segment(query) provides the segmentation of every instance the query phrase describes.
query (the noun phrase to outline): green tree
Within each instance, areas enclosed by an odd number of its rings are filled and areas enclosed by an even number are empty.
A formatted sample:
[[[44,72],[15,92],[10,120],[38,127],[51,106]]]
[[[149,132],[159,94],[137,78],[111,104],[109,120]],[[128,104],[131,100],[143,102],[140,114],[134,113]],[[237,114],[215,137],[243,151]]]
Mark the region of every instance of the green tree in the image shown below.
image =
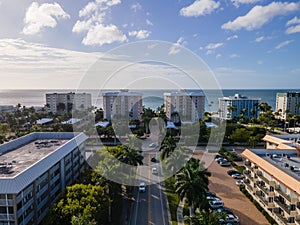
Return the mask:
[[[205,211],[199,211],[201,212],[197,212],[195,215],[191,216],[185,216],[184,219],[185,222],[191,225],[221,225],[220,219],[224,219],[226,216],[226,215],[219,213],[214,213],[210,211],[209,212]]]
[[[51,215],[52,219],[52,224],[59,224],[72,225],[72,216],[80,217],[82,214],[87,220],[91,221],[95,220],[98,225],[104,225],[108,224],[108,208],[109,200],[103,188],[99,186],[94,186],[90,184],[87,185],[83,184],[76,184],[66,188],[66,192],[63,198],[58,201],[53,207]]]
[[[147,135],[150,131],[149,130],[149,123],[152,118],[156,116],[154,111],[149,107],[147,108],[143,108],[142,116],[142,120],[144,124],[146,131]]]
[[[176,147],[176,143],[173,137],[171,136],[167,136],[169,137],[165,137],[161,145],[161,147],[159,151],[162,151],[161,158],[163,160],[164,160],[170,156],[173,152]]]
[[[175,190],[181,200],[185,198],[187,199],[187,202],[191,209],[191,213],[194,212],[194,207],[198,208],[201,210],[208,210],[209,206],[206,197],[206,191],[208,191],[208,184],[209,182],[208,177],[212,175],[205,168],[200,168],[200,164],[198,159],[191,158],[191,159],[181,171],[177,173],[176,177]]]

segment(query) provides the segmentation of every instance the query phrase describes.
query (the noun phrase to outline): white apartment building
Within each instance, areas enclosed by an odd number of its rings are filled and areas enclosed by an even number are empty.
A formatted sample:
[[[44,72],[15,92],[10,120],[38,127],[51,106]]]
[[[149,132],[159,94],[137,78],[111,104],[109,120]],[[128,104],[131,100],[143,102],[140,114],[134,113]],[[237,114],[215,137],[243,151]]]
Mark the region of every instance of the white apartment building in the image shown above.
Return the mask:
[[[120,91],[103,93],[103,102],[104,118],[108,120],[110,120],[114,118],[124,118],[130,120],[141,120],[141,115],[143,110],[142,99],[142,94],[137,92],[131,92],[127,90],[122,90]]]
[[[56,114],[72,113],[72,110],[76,110],[83,111],[88,109],[92,107],[91,100],[91,94],[87,93],[77,93],[72,92],[68,93],[47,93],[46,96],[46,103],[49,107],[47,111]]]
[[[259,110],[260,98],[249,98],[245,96],[241,96],[240,94],[236,94],[233,96],[219,98],[219,110],[218,108],[219,117],[223,119],[232,119],[236,118],[245,111],[244,112],[244,118],[257,118],[259,114]]]
[[[39,133],[32,133],[7,143],[0,145],[0,225],[36,225],[40,224],[59,194],[64,191],[65,187],[72,184],[80,175],[84,168],[84,158],[81,153],[85,142],[88,138],[85,134],[81,133],[76,134],[72,133],[46,133],[43,132]]]
[[[288,149],[293,150],[291,149],[297,150],[295,149],[300,149],[300,134],[291,134],[273,135],[269,135],[267,134],[262,140],[266,142],[266,149],[283,149],[287,150]]]
[[[165,112],[167,117],[170,121],[177,122],[181,121],[184,122],[195,122],[199,120],[203,120],[204,116],[205,108],[205,96],[203,92],[201,91],[190,92],[186,92],[182,90],[183,91],[164,93],[164,102]]]
[[[281,111],[281,114],[280,118],[282,119],[286,119],[288,113],[290,113],[292,115],[300,114],[300,93],[298,92],[287,92],[283,93],[277,93],[276,96],[276,111],[279,112]]]
[[[246,189],[252,196],[265,210],[268,214],[274,218],[279,225],[300,225],[300,159],[297,150],[270,150],[260,149],[252,150],[246,149],[241,155],[246,159],[245,164],[246,168],[244,172],[245,177],[244,181]]]

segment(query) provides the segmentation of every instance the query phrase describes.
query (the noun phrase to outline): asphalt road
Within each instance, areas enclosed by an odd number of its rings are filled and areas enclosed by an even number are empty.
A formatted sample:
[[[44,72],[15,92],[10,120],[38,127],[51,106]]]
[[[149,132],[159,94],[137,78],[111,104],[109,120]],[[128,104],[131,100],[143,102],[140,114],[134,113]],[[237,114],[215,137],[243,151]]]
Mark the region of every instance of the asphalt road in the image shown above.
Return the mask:
[[[168,211],[167,204],[167,198],[163,190],[161,183],[162,179],[161,172],[161,167],[159,162],[151,162],[150,160],[152,156],[156,155],[155,150],[143,152],[144,158],[144,166],[138,169],[141,170],[137,172],[140,173],[139,179],[145,179],[141,181],[148,184],[144,193],[138,191],[138,187],[136,187],[134,195],[135,199],[130,219],[130,225],[169,225]],[[152,174],[152,169],[153,167],[157,168],[158,174]]]

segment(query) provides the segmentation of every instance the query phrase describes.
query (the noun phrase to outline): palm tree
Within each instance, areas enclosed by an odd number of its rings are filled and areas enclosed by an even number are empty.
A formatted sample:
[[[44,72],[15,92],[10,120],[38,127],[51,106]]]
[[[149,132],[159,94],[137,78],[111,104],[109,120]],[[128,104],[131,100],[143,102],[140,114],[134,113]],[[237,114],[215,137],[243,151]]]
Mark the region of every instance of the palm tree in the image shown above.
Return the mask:
[[[159,151],[162,151],[161,158],[163,160],[164,160],[170,156],[172,154],[176,147],[176,143],[174,139],[172,138],[174,137],[169,136],[167,137],[163,140],[160,150],[159,148]]]
[[[223,219],[227,216],[220,213],[214,213],[210,211],[209,212],[203,211],[199,211],[201,212],[197,212],[194,216],[185,216],[184,219],[185,222],[191,225],[219,225],[221,224],[220,219]]]
[[[140,153],[142,152],[140,151],[139,151],[132,147],[124,145],[121,145],[117,147],[121,149],[120,154],[117,155],[117,157],[120,161],[129,165],[135,166],[142,165],[143,165],[143,157]]]
[[[211,174],[205,169],[200,169],[199,160],[191,159],[187,164],[176,176],[175,190],[178,194],[180,199],[183,200],[185,197],[187,200],[187,202],[190,207],[191,215],[194,211],[194,207],[198,208],[201,210],[208,210],[209,206],[206,197],[206,191],[208,191],[208,178]]]
[[[152,118],[155,117],[155,112],[149,107],[147,108],[143,108],[142,116],[142,120],[144,123],[144,124],[146,131],[147,135],[149,132],[149,123]]]

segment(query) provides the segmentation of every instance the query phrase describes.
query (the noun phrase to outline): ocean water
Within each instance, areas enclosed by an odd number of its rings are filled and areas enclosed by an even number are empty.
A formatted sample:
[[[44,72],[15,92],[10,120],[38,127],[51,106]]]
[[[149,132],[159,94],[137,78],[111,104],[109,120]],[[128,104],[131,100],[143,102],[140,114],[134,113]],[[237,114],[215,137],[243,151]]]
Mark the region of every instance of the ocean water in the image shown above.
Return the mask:
[[[45,93],[52,93],[69,92],[73,91],[78,92],[86,92],[92,94],[92,104],[100,108],[102,107],[102,101],[101,92],[98,90],[84,90],[80,91],[72,90],[41,90],[0,90],[0,105],[16,105],[19,103],[27,107],[36,106],[41,106],[45,105],[46,101]],[[300,90],[289,89],[265,89],[267,90],[257,89],[242,90],[236,89],[226,89],[222,90],[223,96],[228,96],[232,96],[237,93],[241,94],[241,95],[253,98],[261,98],[261,102],[267,102],[275,111],[276,101],[276,92],[296,91],[300,92]],[[163,104],[163,93],[168,90],[139,90],[143,95],[143,105],[150,108],[155,109],[159,106]],[[218,91],[214,90],[205,90],[204,92],[206,96],[209,96],[209,101],[207,98],[206,105],[206,111],[217,111],[218,105],[218,98],[222,96],[218,95]]]

